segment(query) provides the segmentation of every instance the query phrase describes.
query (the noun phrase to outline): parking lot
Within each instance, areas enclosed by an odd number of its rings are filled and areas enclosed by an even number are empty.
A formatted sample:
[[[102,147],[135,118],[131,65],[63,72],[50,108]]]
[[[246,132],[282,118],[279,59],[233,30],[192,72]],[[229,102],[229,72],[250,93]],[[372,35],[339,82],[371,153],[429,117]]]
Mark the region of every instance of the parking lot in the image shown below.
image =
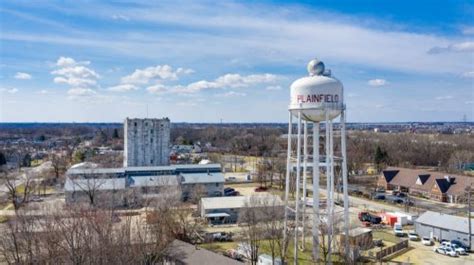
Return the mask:
[[[409,241],[409,250],[398,256],[390,260],[389,264],[397,264],[401,263],[416,264],[431,264],[435,265],[444,264],[474,264],[474,254],[456,257],[445,256],[445,255],[435,253],[433,250],[434,246],[426,246],[422,245],[420,241]],[[439,243],[436,243],[435,246],[439,246]]]

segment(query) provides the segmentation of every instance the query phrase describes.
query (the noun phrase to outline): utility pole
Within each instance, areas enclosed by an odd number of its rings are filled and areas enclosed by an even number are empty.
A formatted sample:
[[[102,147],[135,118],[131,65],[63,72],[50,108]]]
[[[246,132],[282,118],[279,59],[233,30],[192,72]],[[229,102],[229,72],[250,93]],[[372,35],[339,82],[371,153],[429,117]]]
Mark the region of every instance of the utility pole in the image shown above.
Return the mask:
[[[471,231],[472,231],[471,224],[472,220],[471,219],[471,186],[465,187],[468,194],[468,223],[469,247],[469,251],[471,251],[472,244],[471,240],[472,236]]]

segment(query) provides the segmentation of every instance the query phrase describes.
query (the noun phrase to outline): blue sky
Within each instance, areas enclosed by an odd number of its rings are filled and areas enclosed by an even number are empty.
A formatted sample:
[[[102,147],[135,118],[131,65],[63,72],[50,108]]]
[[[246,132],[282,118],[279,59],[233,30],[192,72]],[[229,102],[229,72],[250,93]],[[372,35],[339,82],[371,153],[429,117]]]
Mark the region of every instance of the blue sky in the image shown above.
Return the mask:
[[[314,57],[320,58],[344,84],[349,122],[433,121],[460,121],[465,114],[468,120],[474,120],[474,7],[473,1],[338,1],[320,0],[316,1],[238,1],[152,1],[1,1],[0,9],[0,122],[28,121],[65,122],[121,121],[126,117],[169,117],[173,121],[196,122],[286,122],[289,99],[289,86],[295,79],[306,75],[306,63]]]

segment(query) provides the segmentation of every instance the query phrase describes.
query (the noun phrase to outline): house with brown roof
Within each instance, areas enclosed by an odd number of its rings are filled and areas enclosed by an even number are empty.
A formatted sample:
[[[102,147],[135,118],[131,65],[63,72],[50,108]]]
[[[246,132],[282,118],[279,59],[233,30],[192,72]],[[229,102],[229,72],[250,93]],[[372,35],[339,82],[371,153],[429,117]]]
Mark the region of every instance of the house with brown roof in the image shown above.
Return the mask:
[[[466,186],[474,185],[474,178],[469,176],[453,174],[417,169],[411,169],[394,167],[390,167],[383,171],[377,182],[377,186],[385,188],[387,190],[396,190],[406,192],[410,194],[429,198],[443,202],[457,203],[459,201],[460,197],[464,195]]]

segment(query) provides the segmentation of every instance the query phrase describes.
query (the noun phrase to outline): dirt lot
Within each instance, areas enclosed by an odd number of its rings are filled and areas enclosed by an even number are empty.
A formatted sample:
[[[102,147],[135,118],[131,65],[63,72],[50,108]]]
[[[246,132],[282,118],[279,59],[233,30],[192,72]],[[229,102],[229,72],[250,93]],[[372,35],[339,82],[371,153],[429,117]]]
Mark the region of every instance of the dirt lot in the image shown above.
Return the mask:
[[[398,256],[392,259],[388,264],[398,264],[402,263],[409,264],[425,264],[429,265],[450,264],[474,264],[474,254],[472,253],[467,256],[461,256],[456,258],[442,255],[443,254],[438,254],[433,251],[434,246],[423,246],[420,241],[416,242],[410,241],[409,244],[409,250]]]

